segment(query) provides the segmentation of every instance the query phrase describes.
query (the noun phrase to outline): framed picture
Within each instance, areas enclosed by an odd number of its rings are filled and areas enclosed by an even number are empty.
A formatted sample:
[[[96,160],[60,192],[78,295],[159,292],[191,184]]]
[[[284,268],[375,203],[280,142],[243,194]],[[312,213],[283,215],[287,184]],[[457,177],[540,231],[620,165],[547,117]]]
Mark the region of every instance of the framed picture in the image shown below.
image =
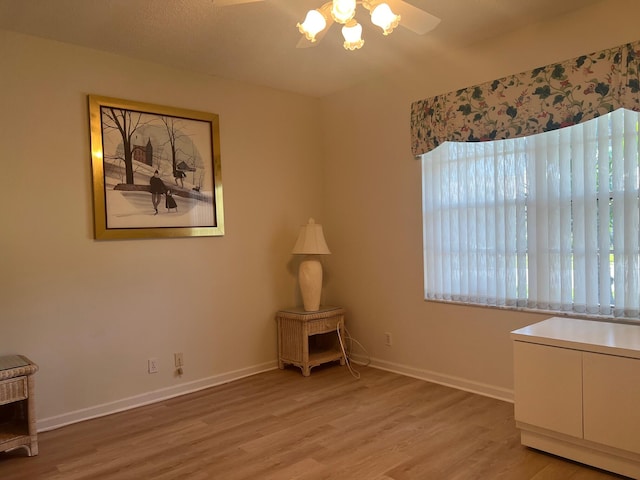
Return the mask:
[[[90,130],[93,184],[95,239],[160,238],[206,236],[222,236],[224,231],[219,125],[218,115],[209,113],[92,95],[89,96]]]

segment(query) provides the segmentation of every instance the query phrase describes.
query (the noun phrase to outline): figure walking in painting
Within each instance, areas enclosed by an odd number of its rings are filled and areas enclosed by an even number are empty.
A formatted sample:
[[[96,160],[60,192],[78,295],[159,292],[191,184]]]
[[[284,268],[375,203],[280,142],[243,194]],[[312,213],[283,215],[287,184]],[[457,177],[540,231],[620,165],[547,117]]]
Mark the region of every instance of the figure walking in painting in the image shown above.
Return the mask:
[[[174,207],[177,213],[177,204],[173,196],[171,189],[168,189],[166,193],[166,203],[165,201],[166,207],[168,212],[172,212],[171,211]]]
[[[158,206],[160,202],[162,196],[167,190],[166,186],[160,178],[158,170],[156,170],[153,175],[150,179],[150,190],[152,197],[152,201],[155,212],[154,216],[158,214]]]
[[[178,185],[178,181],[180,181],[180,185],[184,188],[184,184],[183,180],[186,176],[185,172],[179,169],[175,169],[173,173],[176,185]]]

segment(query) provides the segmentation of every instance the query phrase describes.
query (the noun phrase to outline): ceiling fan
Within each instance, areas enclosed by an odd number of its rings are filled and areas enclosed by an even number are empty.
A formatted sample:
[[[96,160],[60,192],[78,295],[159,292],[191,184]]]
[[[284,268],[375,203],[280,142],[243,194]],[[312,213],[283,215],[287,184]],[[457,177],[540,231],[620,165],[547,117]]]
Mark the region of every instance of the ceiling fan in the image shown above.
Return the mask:
[[[380,27],[385,35],[390,34],[396,26],[400,25],[417,34],[422,35],[434,29],[440,22],[439,18],[402,0],[323,0],[326,2],[316,9],[308,12],[304,22],[297,25],[300,32],[303,36],[296,48],[304,48],[317,45],[322,39],[333,23],[343,24],[342,31],[345,40],[344,49],[353,50],[361,48],[365,41],[361,39],[362,27],[355,19],[356,7],[358,3],[370,12],[372,23]],[[258,2],[263,0],[214,0],[216,5],[220,7],[225,6]]]

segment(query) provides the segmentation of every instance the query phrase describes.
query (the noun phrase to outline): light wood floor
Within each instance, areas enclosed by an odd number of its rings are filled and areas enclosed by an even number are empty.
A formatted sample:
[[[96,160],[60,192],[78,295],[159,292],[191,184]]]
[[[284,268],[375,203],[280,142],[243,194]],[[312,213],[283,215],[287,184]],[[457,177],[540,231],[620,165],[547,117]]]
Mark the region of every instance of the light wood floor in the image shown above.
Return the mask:
[[[523,447],[514,425],[512,404],[367,367],[358,367],[362,379],[354,379],[345,367],[331,365],[313,369],[310,377],[304,378],[298,369],[276,370],[134,410],[76,424],[39,435],[40,456],[27,458],[21,450],[0,454],[0,480],[128,480],[205,479],[228,480],[240,479],[263,480],[408,480],[496,479],[533,480],[598,480],[623,478]]]

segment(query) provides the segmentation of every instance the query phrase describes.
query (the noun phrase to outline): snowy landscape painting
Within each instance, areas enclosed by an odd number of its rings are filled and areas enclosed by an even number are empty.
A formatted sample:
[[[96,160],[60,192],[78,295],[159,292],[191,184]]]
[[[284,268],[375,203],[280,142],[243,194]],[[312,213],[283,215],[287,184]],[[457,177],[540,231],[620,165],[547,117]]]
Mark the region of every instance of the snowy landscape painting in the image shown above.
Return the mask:
[[[224,235],[219,128],[219,120],[216,114],[89,95],[95,224],[95,239],[112,239]]]

